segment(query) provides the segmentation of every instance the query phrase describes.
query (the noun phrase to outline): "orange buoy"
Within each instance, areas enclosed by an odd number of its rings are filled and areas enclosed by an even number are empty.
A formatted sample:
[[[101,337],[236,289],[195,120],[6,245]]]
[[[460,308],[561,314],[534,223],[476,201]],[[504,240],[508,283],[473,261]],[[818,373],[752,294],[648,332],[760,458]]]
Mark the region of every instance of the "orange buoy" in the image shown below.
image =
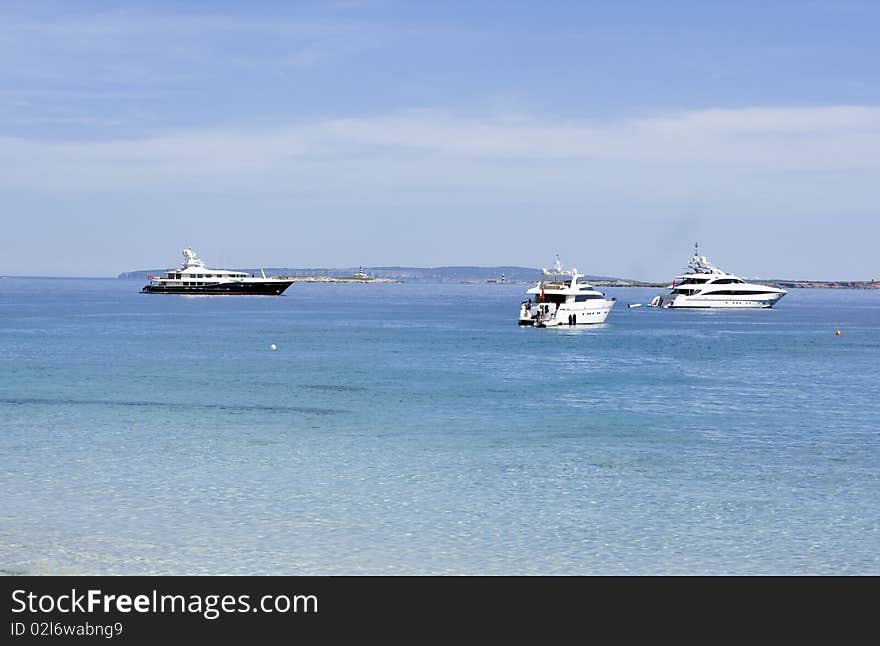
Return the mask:
[[[835,332],[835,336],[840,336],[841,334],[841,332],[838,328]]]

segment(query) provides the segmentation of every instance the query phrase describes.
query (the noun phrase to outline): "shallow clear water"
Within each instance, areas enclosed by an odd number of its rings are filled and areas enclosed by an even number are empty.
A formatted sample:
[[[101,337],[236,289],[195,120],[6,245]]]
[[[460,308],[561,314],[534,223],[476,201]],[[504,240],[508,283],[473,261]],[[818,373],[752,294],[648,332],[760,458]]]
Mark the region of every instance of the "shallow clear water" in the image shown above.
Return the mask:
[[[120,280],[4,279],[0,281],[0,570],[9,573],[512,574],[880,573],[880,291],[792,290],[774,310],[707,312],[625,308],[627,302],[647,302],[659,290],[607,289],[619,302],[603,326],[544,330],[519,328],[515,320],[525,285],[293,285],[283,297],[183,297],[138,294],[140,283]]]

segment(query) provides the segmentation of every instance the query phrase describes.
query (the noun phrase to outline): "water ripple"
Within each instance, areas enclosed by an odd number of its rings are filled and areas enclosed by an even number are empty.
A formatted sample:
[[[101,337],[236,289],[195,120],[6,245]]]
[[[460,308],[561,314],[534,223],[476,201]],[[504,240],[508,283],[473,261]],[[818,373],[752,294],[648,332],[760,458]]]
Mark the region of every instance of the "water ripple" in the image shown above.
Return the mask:
[[[274,412],[297,413],[315,415],[332,415],[351,412],[346,410],[317,407],[270,405],[216,404],[194,403],[164,402],[129,400],[71,399],[67,398],[0,398],[0,404],[25,405],[48,405],[121,406],[179,410],[187,409],[192,410],[202,409],[208,410]]]

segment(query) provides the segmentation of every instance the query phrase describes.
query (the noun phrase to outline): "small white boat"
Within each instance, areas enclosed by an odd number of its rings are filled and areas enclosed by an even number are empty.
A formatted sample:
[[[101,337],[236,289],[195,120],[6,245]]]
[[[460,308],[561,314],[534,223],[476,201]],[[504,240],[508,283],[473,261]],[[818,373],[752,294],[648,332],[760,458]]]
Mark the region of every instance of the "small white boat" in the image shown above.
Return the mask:
[[[543,269],[543,276],[536,286],[525,293],[530,297],[521,303],[519,324],[540,327],[593,324],[603,323],[615,303],[615,299],[607,300],[604,294],[595,290],[590,284],[577,281],[583,276],[575,269],[563,270],[557,255],[554,270]]]

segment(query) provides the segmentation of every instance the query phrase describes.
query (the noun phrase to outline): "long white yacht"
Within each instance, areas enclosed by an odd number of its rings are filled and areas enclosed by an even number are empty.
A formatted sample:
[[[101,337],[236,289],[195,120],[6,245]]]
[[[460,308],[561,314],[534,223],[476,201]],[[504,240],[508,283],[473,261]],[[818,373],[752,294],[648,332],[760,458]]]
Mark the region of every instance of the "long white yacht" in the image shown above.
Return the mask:
[[[656,296],[650,305],[669,308],[770,308],[788,292],[772,286],[749,283],[732,274],[727,273],[709,262],[705,256],[699,256],[699,245],[695,244],[694,255],[688,264],[689,272],[675,277],[670,286],[669,294]]]
[[[184,263],[180,268],[169,269],[164,277],[147,276],[149,283],[141,289],[143,293],[182,294],[247,295],[280,295],[293,283],[292,279],[274,276],[266,277],[264,272],[258,277],[237,271],[207,268],[192,249],[186,247],[183,251]]]
[[[606,300],[604,294],[597,291],[589,284],[577,281],[583,276],[575,269],[563,270],[557,254],[555,265],[551,272],[544,268],[542,278],[535,287],[528,290],[529,299],[521,303],[519,324],[541,327],[603,323],[614,304],[615,299]]]

